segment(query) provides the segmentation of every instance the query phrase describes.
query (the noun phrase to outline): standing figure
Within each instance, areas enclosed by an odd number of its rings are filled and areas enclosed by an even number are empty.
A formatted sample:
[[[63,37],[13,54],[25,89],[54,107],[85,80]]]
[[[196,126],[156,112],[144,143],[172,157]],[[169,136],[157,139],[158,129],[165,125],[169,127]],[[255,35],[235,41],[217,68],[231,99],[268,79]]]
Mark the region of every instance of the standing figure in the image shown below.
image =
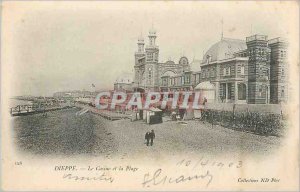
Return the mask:
[[[151,143],[151,147],[153,144],[153,140],[155,139],[155,135],[154,130],[151,130],[150,134],[149,135],[151,141],[150,145]]]
[[[149,146],[150,134],[149,130],[147,133],[146,131],[145,137],[145,141],[146,139],[147,143],[146,142],[147,146]]]
[[[207,104],[207,99],[208,98],[204,97],[203,105],[205,106],[206,102]]]

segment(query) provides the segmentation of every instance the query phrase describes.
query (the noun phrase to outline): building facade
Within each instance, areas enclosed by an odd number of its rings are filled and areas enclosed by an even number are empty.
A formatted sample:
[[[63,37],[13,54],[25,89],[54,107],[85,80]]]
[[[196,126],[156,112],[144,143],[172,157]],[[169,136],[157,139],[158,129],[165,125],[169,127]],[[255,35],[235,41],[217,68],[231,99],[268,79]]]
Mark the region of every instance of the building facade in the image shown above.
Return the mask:
[[[213,102],[236,103],[259,104],[276,104],[288,101],[288,96],[288,52],[288,45],[287,41],[281,38],[277,38],[269,40],[266,35],[253,35],[244,39],[246,40],[226,38],[222,37],[220,41],[212,45],[204,55],[202,60],[193,60],[190,64],[187,57],[184,56],[176,63],[170,60],[163,63],[158,62],[159,56],[159,48],[156,42],[157,35],[155,30],[151,29],[148,36],[149,40],[149,44],[145,46],[143,37],[138,37],[138,50],[135,54],[134,77],[132,84],[132,90],[150,91],[164,91],[209,90],[209,101]],[[198,66],[194,69],[190,66]]]
[[[120,75],[116,80],[114,84],[114,90],[117,91],[123,91],[128,92],[133,91],[132,84],[133,86],[133,74],[129,73],[124,73]]]
[[[203,57],[198,70],[187,70],[178,75],[168,77],[164,76],[161,77],[163,83],[161,87],[166,90],[166,85],[168,90],[197,90],[202,89],[207,90],[214,86],[214,96],[210,96],[209,100],[215,102],[237,103],[260,104],[271,104],[286,103],[288,100],[288,57],[287,52],[288,44],[286,40],[279,38],[268,40],[267,36],[263,35],[253,35],[244,40],[223,38],[218,42],[210,47]],[[168,83],[164,82],[169,79]]]
[[[189,70],[189,62],[186,57],[182,57],[177,64],[173,61],[170,60],[164,63],[159,63],[159,47],[156,43],[156,39],[157,37],[155,29],[150,29],[148,37],[149,41],[148,45],[144,46],[145,45],[143,36],[138,38],[138,50],[135,54],[134,77],[133,85],[133,89],[138,89],[146,91],[150,90],[154,91],[158,91],[162,89],[164,90],[168,87],[165,83],[166,79],[161,77],[167,77],[176,75],[180,74],[186,70]]]

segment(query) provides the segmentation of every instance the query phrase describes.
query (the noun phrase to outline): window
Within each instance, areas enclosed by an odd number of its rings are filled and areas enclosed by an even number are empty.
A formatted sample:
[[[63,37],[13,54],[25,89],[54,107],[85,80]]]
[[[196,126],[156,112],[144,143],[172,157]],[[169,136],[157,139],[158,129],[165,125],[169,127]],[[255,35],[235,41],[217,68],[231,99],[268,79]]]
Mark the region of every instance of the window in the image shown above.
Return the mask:
[[[206,58],[206,62],[209,63],[211,62],[211,55],[207,55]]]
[[[214,77],[214,75],[215,71],[213,67],[210,71],[210,77]]]
[[[152,67],[148,68],[148,76],[150,80],[152,77],[152,68],[150,68]]]
[[[262,86],[260,86],[258,92],[258,96],[261,97],[262,95]]]
[[[163,86],[167,86],[168,85],[167,80],[167,78],[164,78],[162,79],[163,83],[162,81]]]
[[[147,53],[147,61],[152,61],[153,59],[153,54],[151,53]]]
[[[244,75],[245,73],[245,67],[243,66],[241,66],[241,75]]]
[[[230,67],[225,67],[223,70],[223,75],[226,76],[230,75]]]
[[[238,100],[246,100],[246,85],[244,83],[240,83],[239,85],[238,83]]]
[[[154,53],[155,62],[156,61],[158,61],[158,53]]]
[[[230,67],[227,67],[225,70],[225,74],[226,76],[230,75]]]
[[[191,76],[187,75],[185,77],[185,83],[188,84],[190,83],[190,77]]]
[[[282,86],[281,89],[281,97],[284,97],[285,93],[284,92],[284,86]]]

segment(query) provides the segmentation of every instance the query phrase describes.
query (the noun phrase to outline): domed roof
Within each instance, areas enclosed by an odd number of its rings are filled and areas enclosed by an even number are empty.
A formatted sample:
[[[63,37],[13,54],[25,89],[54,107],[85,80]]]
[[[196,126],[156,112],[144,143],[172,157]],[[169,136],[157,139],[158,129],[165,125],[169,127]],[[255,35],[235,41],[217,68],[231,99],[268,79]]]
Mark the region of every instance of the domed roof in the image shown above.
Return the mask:
[[[202,64],[205,64],[210,57],[210,62],[222,60],[231,58],[235,57],[233,55],[233,53],[243,50],[244,50],[247,48],[246,43],[244,40],[234,39],[227,38],[223,38],[222,40],[218,42],[211,46],[209,50],[207,51],[203,57]]]
[[[171,60],[169,60],[165,62],[167,63],[165,64],[175,64],[175,62]]]
[[[133,74],[129,73],[124,73],[118,77],[115,82],[116,83],[128,83],[126,84],[131,83],[133,82]]]
[[[149,31],[149,35],[153,35],[156,36],[156,30],[152,27]]]
[[[187,58],[188,57],[182,56],[179,61],[179,64],[185,65],[189,64],[189,62]]]
[[[141,34],[138,38],[138,42],[144,42],[144,38]]]
[[[205,81],[200,83],[193,89],[198,90],[215,90],[215,86],[213,84],[208,81]]]

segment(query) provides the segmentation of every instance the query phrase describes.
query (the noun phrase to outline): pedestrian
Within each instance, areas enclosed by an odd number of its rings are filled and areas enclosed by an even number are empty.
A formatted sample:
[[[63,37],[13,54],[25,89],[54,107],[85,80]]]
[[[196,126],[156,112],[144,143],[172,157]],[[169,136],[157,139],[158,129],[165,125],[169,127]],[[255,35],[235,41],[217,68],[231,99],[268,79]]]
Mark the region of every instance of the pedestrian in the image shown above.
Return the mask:
[[[224,96],[221,96],[221,101],[223,104],[224,100]]]
[[[171,117],[172,121],[176,121],[177,119],[176,120],[176,115],[177,115],[175,111],[174,110],[171,114]]]
[[[149,146],[150,134],[150,132],[148,130],[145,135],[145,138],[147,146]]]
[[[205,106],[206,102],[207,104],[207,99],[208,98],[204,97],[203,105]]]
[[[151,147],[153,144],[153,140],[155,139],[155,135],[154,130],[151,130],[151,131],[149,135],[151,142],[150,140]]]

